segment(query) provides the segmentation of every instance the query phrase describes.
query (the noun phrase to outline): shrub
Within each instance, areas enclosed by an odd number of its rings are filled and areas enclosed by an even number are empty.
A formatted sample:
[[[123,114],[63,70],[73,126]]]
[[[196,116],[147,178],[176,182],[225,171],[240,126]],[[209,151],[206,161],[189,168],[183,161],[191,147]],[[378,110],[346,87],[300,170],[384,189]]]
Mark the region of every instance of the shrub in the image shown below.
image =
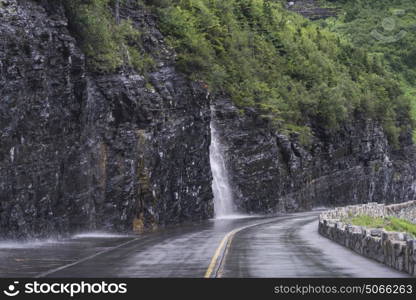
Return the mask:
[[[70,27],[78,39],[87,58],[87,63],[90,70],[98,72],[113,72],[126,65],[130,65],[139,71],[143,72],[150,68],[153,64],[152,59],[142,50],[140,38],[141,34],[133,25],[129,20],[121,20],[118,22],[115,18],[113,12],[115,8],[115,1],[111,0],[64,0],[65,5],[70,23]]]

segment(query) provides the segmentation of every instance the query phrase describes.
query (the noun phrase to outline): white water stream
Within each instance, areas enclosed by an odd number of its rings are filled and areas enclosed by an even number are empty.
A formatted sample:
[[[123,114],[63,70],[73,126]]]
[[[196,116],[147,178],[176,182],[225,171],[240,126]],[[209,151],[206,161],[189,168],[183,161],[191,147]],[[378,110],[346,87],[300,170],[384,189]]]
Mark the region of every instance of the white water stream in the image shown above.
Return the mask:
[[[228,173],[226,167],[225,161],[223,155],[223,150],[218,134],[217,130],[213,121],[211,121],[211,134],[210,157],[210,162],[213,178],[212,186],[214,197],[214,211],[216,219],[232,218],[236,218],[241,217],[236,213],[234,205],[232,190],[230,185]]]

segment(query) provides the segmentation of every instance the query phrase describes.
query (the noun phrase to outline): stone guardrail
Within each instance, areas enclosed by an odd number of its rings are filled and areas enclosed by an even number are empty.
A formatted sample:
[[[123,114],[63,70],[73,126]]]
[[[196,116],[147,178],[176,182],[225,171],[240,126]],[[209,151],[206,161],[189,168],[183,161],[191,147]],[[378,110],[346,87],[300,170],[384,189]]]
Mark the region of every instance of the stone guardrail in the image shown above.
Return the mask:
[[[344,219],[360,215],[368,215],[374,217],[384,217],[393,216],[403,218],[415,223],[416,217],[416,201],[411,201],[405,203],[388,205],[373,203],[336,208],[322,213],[319,218],[319,233],[324,236],[366,257],[373,259],[390,267],[410,274],[416,277],[416,239],[408,234],[396,232],[389,232],[383,229],[375,229],[350,225],[343,223]]]

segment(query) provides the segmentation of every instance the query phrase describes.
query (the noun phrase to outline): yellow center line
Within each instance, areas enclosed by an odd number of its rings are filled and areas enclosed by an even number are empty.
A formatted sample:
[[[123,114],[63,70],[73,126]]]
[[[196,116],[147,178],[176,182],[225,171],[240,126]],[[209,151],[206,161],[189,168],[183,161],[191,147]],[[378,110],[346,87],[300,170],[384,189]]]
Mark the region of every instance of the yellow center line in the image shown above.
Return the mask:
[[[211,261],[207,270],[204,277],[206,278],[210,278],[213,271],[217,263],[218,259],[223,251],[221,250],[224,248],[228,241],[230,237],[240,230],[244,229],[243,228],[239,228],[232,231],[227,234],[226,235],[222,240],[215,253],[211,260]]]
[[[228,251],[226,250],[231,246],[231,242],[235,234],[245,229],[256,226],[274,222],[275,220],[274,221],[270,221],[262,222],[250,225],[235,229],[226,234],[223,239],[222,239],[220,244],[216,250],[213,257],[212,258],[207,270],[204,276],[204,278],[211,278],[215,268],[218,263],[218,259],[220,258],[222,253],[224,253],[224,257]],[[220,268],[220,266],[217,267]]]

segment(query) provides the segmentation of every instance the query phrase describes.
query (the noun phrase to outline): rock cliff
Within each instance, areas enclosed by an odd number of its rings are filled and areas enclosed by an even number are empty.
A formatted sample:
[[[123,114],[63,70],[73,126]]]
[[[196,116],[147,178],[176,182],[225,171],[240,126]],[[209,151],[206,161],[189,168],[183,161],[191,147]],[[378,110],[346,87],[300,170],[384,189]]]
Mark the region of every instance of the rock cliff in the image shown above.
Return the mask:
[[[295,135],[283,135],[273,129],[269,122],[261,117],[253,110],[247,110],[243,113],[226,99],[221,99],[217,102],[215,114],[218,129],[221,133],[226,150],[227,158],[236,199],[241,210],[256,213],[303,210],[319,206],[340,206],[346,204],[352,204],[372,202],[395,203],[414,199],[416,190],[415,179],[415,165],[414,148],[410,134],[401,138],[400,150],[396,150],[390,146],[382,129],[376,122],[358,116],[343,125],[335,132],[329,132],[319,127],[319,123],[311,124],[313,135],[311,142],[305,146],[299,143],[299,138]]]
[[[145,46],[148,51],[158,53],[156,70],[143,76],[132,71],[121,70],[113,74],[91,74],[86,69],[84,56],[79,49],[75,39],[68,30],[68,25],[62,6],[28,1],[3,0],[0,12],[0,236],[8,238],[40,237],[89,230],[105,230],[124,231],[191,220],[206,219],[212,215],[211,173],[209,164],[210,118],[209,102],[204,88],[175,71],[171,52],[164,44],[163,38],[156,28],[153,17],[136,4],[124,6],[121,15],[128,14],[145,35]]]

